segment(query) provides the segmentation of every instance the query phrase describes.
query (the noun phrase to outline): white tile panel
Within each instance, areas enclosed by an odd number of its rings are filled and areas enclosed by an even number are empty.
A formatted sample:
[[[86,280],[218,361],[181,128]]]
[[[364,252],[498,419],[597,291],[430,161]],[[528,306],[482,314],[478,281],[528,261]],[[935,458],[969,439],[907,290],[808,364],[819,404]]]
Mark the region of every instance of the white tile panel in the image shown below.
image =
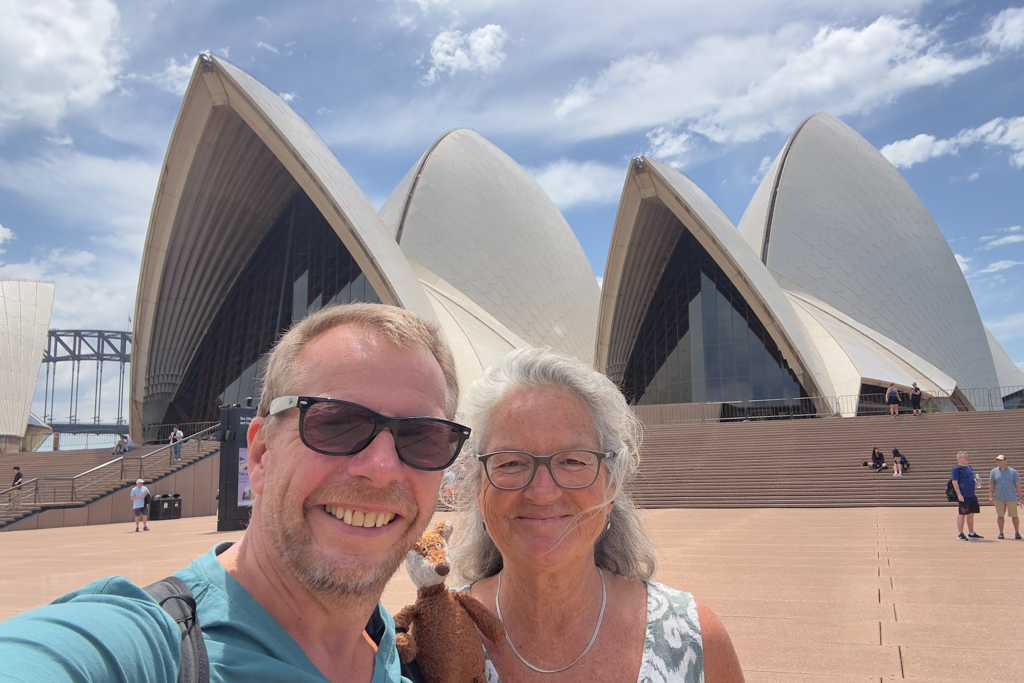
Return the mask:
[[[1003,387],[1009,390],[1001,392],[1003,397],[1014,392],[1024,385],[1024,373],[1011,359],[986,326],[985,331],[997,373],[999,387]]]
[[[0,436],[21,437],[25,434],[47,338],[55,288],[53,283],[6,280],[0,282]]]
[[[766,215],[770,194],[763,189],[774,181],[772,172],[765,179],[741,224],[747,241],[756,241],[760,216],[771,222],[768,236],[767,265],[783,289],[812,295],[860,323],[897,342],[954,378],[960,387],[994,387],[998,382],[987,339],[971,293],[946,240],[923,204],[897,170],[865,139],[830,114],[818,114],[805,121],[787,144],[789,148],[784,162],[775,169],[779,184],[772,213]]]

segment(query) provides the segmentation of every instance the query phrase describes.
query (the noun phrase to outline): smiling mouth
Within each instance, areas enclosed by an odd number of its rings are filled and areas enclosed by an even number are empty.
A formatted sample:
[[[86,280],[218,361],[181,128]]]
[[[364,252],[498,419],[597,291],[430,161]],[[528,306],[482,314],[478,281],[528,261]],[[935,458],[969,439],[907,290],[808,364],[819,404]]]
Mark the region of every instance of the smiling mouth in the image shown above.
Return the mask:
[[[381,512],[367,511],[359,509],[328,505],[323,506],[326,512],[348,525],[356,527],[369,528],[381,527],[389,523],[395,519],[396,514],[389,512]]]

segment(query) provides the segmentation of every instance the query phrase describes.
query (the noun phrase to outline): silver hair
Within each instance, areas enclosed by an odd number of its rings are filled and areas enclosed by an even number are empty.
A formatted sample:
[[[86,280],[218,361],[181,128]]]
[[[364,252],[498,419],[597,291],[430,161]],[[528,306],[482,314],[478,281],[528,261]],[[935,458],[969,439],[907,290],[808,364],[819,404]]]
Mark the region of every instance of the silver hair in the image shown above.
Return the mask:
[[[657,563],[655,551],[635,506],[625,488],[636,474],[640,459],[641,424],[617,387],[606,377],[577,359],[546,348],[524,348],[512,352],[487,370],[474,382],[465,399],[462,415],[474,430],[455,467],[458,476],[457,507],[462,514],[453,543],[453,565],[463,580],[473,582],[497,574],[504,565],[501,554],[485,527],[483,514],[477,504],[477,493],[485,474],[474,454],[486,452],[494,409],[509,392],[520,387],[556,387],[579,399],[592,419],[602,451],[616,453],[615,457],[604,460],[608,477],[608,499],[602,505],[614,501],[605,529],[596,540],[594,551],[597,566],[619,575],[638,580],[647,580],[655,573]]]

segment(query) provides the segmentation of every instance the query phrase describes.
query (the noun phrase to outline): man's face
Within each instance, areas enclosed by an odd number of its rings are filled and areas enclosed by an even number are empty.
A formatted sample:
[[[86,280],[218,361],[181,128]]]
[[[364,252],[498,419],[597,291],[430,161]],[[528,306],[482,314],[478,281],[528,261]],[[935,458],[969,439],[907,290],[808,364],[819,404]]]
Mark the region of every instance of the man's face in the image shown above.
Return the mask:
[[[390,430],[381,431],[366,449],[350,456],[329,456],[312,451],[302,443],[298,430],[299,409],[292,409],[278,415],[271,437],[258,419],[250,429],[250,481],[257,498],[253,524],[261,524],[282,559],[310,591],[332,595],[363,595],[381,591],[432,517],[443,472],[419,471],[399,462]],[[299,356],[301,370],[296,395],[330,397],[360,404],[384,415],[394,417],[424,416],[444,418],[446,392],[443,372],[427,348],[402,349],[359,326],[351,323],[331,330],[312,341]],[[395,515],[387,524],[368,528],[349,523],[327,512],[327,508],[361,511],[356,517]]]
[[[958,455],[957,459],[959,466],[968,466],[970,459],[968,455]]]
[[[997,460],[997,465],[1001,471],[1006,469],[1008,464],[1006,460],[1002,460]]]

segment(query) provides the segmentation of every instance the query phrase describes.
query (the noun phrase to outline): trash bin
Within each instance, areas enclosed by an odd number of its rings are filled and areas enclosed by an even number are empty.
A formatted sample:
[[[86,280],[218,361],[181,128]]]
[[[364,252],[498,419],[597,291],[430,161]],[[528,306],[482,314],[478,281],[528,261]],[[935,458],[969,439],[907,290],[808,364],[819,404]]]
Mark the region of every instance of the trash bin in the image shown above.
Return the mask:
[[[179,494],[176,493],[169,499],[170,507],[168,511],[169,515],[168,519],[180,519],[182,511],[182,500]]]
[[[149,518],[152,521],[172,519],[172,498],[166,494],[154,496],[150,509]]]

